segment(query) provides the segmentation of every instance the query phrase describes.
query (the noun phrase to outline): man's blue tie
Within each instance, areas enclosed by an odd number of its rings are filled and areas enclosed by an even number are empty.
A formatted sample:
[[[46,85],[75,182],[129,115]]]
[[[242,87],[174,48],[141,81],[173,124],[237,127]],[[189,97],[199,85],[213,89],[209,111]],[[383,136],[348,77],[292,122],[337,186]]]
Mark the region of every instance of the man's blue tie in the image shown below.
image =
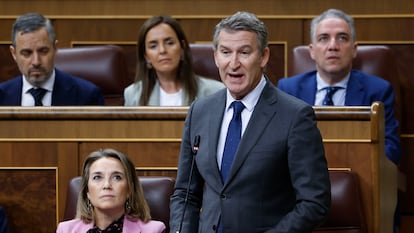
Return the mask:
[[[228,174],[230,170],[241,136],[242,125],[241,114],[242,111],[245,107],[241,101],[234,101],[231,105],[233,108],[233,116],[229,124],[228,130],[225,143],[222,160],[221,165],[221,174],[223,182],[226,182]]]
[[[35,106],[43,106],[42,100],[47,91],[48,90],[46,90],[42,88],[31,88],[28,92],[33,96],[35,104]]]
[[[326,94],[322,104],[325,105],[329,106],[333,106],[334,104],[332,98],[334,94],[337,90],[341,89],[343,87],[333,86],[329,86],[323,89],[326,89]]]

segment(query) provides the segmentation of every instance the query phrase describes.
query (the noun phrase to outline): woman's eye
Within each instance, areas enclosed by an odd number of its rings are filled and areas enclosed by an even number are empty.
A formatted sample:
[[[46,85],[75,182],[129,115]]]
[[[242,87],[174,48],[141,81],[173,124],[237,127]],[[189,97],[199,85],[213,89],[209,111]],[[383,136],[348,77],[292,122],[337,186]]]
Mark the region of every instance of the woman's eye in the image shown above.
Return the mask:
[[[158,46],[155,44],[151,44],[147,46],[149,47],[147,48],[152,49],[154,49]]]

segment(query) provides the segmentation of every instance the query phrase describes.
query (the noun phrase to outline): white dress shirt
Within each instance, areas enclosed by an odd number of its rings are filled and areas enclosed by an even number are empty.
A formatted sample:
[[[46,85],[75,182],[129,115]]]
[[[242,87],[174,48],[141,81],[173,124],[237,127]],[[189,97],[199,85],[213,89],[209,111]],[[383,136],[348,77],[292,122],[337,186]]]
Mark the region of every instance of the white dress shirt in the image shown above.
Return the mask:
[[[22,96],[21,101],[21,106],[35,106],[34,98],[33,97],[28,91],[32,88],[34,87],[27,81],[24,75],[23,76],[23,84],[21,96]],[[54,69],[51,75],[51,77],[40,87],[46,90],[48,90],[47,91],[42,100],[43,106],[51,106],[52,100],[52,95],[53,87],[55,79],[55,71]]]
[[[343,87],[339,89],[333,94],[332,98],[334,105],[335,106],[345,106],[346,88],[350,77],[349,73],[343,80],[332,86],[334,86]],[[315,98],[315,102],[314,105],[317,106],[321,106],[325,97],[326,93],[326,87],[331,86],[328,84],[321,78],[319,73],[316,74],[317,90]]]
[[[262,76],[261,80],[257,86],[247,95],[243,99],[239,100],[243,103],[245,107],[241,113],[242,123],[242,130],[241,137],[243,137],[244,132],[246,128],[256,105],[263,90],[266,84],[266,79]],[[231,95],[227,88],[226,109],[223,117],[219,139],[217,149],[217,162],[220,170],[221,168],[221,162],[223,155],[224,147],[229,124],[232,118],[233,114],[233,108],[230,107],[231,103],[235,100]]]

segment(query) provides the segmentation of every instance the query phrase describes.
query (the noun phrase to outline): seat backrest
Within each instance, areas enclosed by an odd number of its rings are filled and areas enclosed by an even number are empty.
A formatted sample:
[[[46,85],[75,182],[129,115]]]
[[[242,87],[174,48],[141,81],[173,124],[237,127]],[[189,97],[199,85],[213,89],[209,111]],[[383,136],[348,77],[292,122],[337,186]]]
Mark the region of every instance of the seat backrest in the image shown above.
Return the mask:
[[[327,220],[318,228],[314,230],[314,233],[366,233],[367,229],[365,217],[363,212],[363,208],[359,184],[357,174],[351,171],[329,171],[331,186],[331,208]]]
[[[105,100],[105,105],[123,105],[123,92],[125,87],[129,85],[132,81],[128,75],[128,69],[125,56],[122,48],[115,45],[101,45],[97,46],[79,47],[58,49],[55,60],[55,67],[70,74],[90,81],[99,87],[103,93]]]
[[[393,51],[388,46],[380,45],[358,45],[357,50],[357,54],[353,61],[352,66],[353,69],[360,70],[366,73],[380,77],[390,82],[394,89],[395,93],[395,113],[398,120],[401,120],[401,93],[398,74],[398,69],[395,57]],[[316,69],[315,64],[310,55],[309,51],[309,47],[305,45],[301,45],[294,48],[291,53],[290,56],[288,68],[288,75],[291,76],[310,71]]]
[[[359,45],[357,48],[357,54],[352,64],[353,69],[361,70],[362,71],[385,79],[392,83],[392,82],[396,77],[396,66],[394,56],[392,51],[389,47],[381,45]],[[316,69],[315,64],[310,55],[309,51],[309,47],[305,45],[301,45],[294,48],[291,54],[289,62],[289,71],[288,69],[289,76],[299,74]]]
[[[192,55],[193,63],[193,67],[194,73],[203,77],[214,79],[220,81],[222,81],[221,80],[218,69],[215,63],[214,58],[214,53],[213,49],[212,44],[190,44],[190,47]]]
[[[152,219],[162,221],[167,226],[166,232],[169,232],[169,210],[170,196],[172,195],[175,183],[175,179],[171,177],[155,176],[140,176],[139,180],[143,188],[144,194],[150,209]],[[64,220],[74,219],[76,213],[77,201],[80,190],[81,181],[81,177],[76,177],[71,179],[68,185],[66,204],[64,216]]]

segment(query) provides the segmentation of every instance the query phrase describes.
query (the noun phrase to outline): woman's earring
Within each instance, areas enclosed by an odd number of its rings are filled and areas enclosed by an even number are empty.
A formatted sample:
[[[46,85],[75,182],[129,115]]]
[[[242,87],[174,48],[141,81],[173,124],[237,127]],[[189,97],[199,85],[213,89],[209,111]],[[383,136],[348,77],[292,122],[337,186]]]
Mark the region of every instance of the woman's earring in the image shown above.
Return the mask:
[[[88,199],[87,203],[87,207],[88,211],[92,211],[92,204],[90,200]]]
[[[129,213],[131,210],[131,206],[128,198],[125,204],[125,208],[127,213]]]
[[[151,62],[148,61],[146,64],[146,66],[148,69],[152,69],[153,67],[151,63]]]

